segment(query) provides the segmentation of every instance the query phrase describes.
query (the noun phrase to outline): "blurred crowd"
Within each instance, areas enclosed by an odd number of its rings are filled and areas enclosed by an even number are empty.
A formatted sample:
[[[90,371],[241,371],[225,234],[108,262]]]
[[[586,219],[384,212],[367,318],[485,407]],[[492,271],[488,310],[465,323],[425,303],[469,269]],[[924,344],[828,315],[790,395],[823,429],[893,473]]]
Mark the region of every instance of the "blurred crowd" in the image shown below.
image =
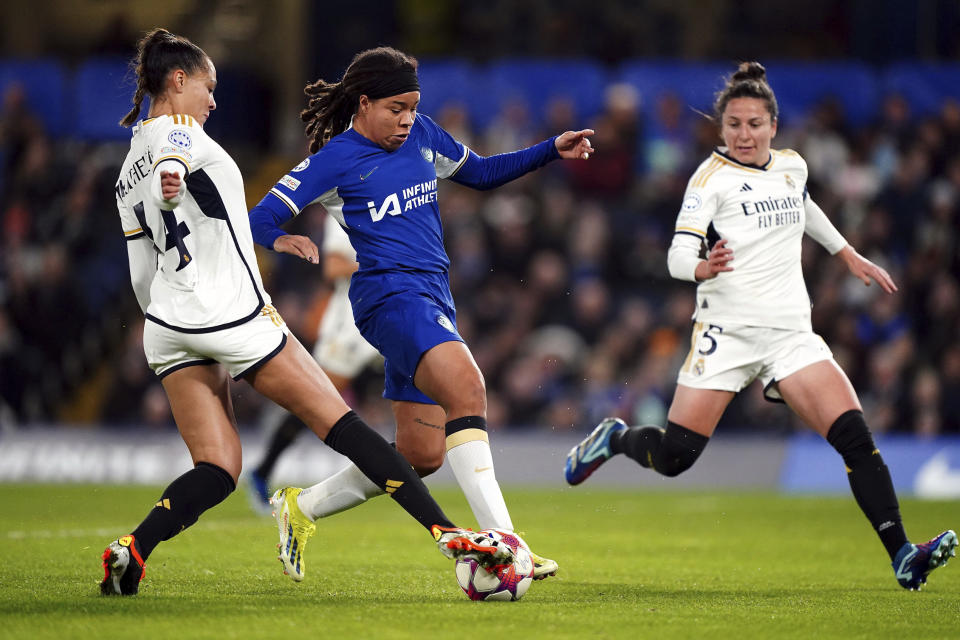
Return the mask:
[[[690,347],[694,284],[672,280],[666,270],[666,253],[687,179],[719,140],[713,123],[669,93],[651,100],[626,85],[610,85],[603,112],[591,122],[576,122],[571,104],[558,98],[543,121],[534,120],[521,102],[509,103],[485,129],[474,127],[462,105],[449,104],[431,117],[483,156],[513,150],[568,129],[593,127],[596,152],[588,162],[556,163],[497,190],[480,193],[444,181],[440,198],[459,327],[485,376],[489,395],[489,423],[495,428],[586,431],[606,415],[618,415],[634,423],[664,424],[679,367]],[[948,101],[934,117],[914,118],[904,97],[890,94],[869,126],[850,127],[838,102],[826,100],[798,121],[782,121],[773,147],[797,149],[809,163],[809,192],[858,251],[889,270],[901,290],[891,296],[848,275],[842,262],[808,239],[804,249],[805,277],[813,302],[813,322],[858,390],[870,427],[877,432],[960,433],[960,343],[953,338],[960,325],[960,218],[960,105]],[[146,366],[141,346],[142,318],[129,285],[124,243],[116,214],[112,187],[127,146],[50,140],[15,90],[5,95],[0,120],[0,386],[0,420],[24,424],[54,421],[173,426],[162,388]],[[260,250],[261,270],[280,313],[308,348],[314,340],[326,293],[318,267]],[[741,394],[724,417],[721,428],[786,434],[801,425],[784,406],[765,402],[756,383]],[[371,423],[387,428],[393,421],[375,369],[359,377],[347,398]],[[282,172],[301,158],[271,158],[268,165],[246,166],[248,202],[255,203]],[[268,408],[242,382],[233,388],[239,421],[251,424]],[[296,218],[293,227],[321,242],[323,210],[317,207]]]

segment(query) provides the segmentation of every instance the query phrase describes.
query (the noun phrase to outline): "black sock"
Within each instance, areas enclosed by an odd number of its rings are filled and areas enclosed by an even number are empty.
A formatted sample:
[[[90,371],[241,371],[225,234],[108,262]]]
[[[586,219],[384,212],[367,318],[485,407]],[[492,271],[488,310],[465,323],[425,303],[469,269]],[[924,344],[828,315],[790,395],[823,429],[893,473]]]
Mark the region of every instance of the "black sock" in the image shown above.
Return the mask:
[[[411,515],[429,531],[434,524],[446,527],[454,527],[429,492],[426,486],[404,457],[382,437],[374,431],[353,411],[349,411],[333,425],[324,442],[333,449],[349,458],[370,480],[383,489]]]
[[[610,441],[611,449],[614,454],[621,453],[633,459],[641,465],[647,468],[652,468],[652,454],[658,450],[664,434],[664,428],[649,426],[632,426],[626,430],[613,435]]]
[[[169,539],[194,523],[203,512],[223,501],[235,488],[235,484],[230,474],[217,465],[199,461],[197,466],[174,480],[165,490],[160,499],[148,515],[132,533],[144,560],[150,555],[159,542]]]
[[[282,452],[292,444],[302,430],[307,427],[293,414],[288,414],[280,426],[273,434],[263,459],[255,471],[261,477],[265,479],[269,478],[278,459]]]
[[[642,427],[631,427],[611,439],[611,448],[614,453],[623,453],[645,467],[650,468],[665,476],[672,477],[678,475],[692,466],[704,449],[709,438],[668,420],[666,429],[648,426]]]
[[[827,434],[827,440],[842,456],[847,469],[849,483],[856,501],[876,531],[892,560],[899,549],[908,541],[903,527],[897,498],[889,471],[873,441],[860,410],[850,410],[841,415],[833,424]]]

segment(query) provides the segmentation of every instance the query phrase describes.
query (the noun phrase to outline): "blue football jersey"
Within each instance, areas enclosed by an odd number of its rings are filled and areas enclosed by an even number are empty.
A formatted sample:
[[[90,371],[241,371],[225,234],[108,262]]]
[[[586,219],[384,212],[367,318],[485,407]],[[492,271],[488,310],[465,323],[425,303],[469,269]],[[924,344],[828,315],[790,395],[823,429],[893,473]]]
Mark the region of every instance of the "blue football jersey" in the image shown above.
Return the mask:
[[[333,138],[322,148],[285,175],[268,193],[284,202],[294,216],[311,203],[319,203],[344,226],[356,251],[361,271],[406,270],[445,272],[449,266],[449,259],[443,246],[442,228],[439,214],[437,182],[456,173],[468,156],[468,149],[425,115],[417,114],[406,143],[391,153],[351,128]]]

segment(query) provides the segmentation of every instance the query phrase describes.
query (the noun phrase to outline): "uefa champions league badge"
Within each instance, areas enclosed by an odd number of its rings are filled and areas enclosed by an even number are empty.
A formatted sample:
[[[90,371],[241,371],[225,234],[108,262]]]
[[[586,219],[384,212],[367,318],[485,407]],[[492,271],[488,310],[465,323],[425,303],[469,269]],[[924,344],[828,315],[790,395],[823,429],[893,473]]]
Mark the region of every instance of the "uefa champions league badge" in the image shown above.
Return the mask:
[[[444,315],[440,314],[436,319],[438,324],[450,332],[455,333],[455,330],[450,320]]]
[[[702,205],[702,201],[699,195],[695,193],[691,193],[686,196],[682,204],[682,211],[687,212],[694,212],[700,209]]]
[[[306,158],[300,163],[290,170],[293,172],[297,172],[305,170],[310,164],[310,159]]]
[[[168,140],[173,144],[183,149],[189,149],[192,145],[192,141],[191,137],[187,131],[179,129],[175,129],[168,134]]]
[[[426,147],[421,147],[420,152],[425,161],[430,162],[428,163],[433,163],[434,159],[434,154],[433,150]]]

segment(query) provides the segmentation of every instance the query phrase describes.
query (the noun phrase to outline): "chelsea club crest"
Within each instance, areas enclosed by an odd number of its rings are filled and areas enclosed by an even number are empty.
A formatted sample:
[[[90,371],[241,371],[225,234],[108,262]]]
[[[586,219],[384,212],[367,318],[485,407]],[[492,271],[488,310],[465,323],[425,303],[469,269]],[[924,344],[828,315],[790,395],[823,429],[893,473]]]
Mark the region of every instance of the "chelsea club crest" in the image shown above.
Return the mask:
[[[452,323],[444,314],[439,314],[436,319],[437,323],[445,329],[451,332],[456,333]]]
[[[425,147],[421,147],[420,152],[425,161],[430,162],[428,163],[433,163],[434,159],[434,154],[432,149]]]

